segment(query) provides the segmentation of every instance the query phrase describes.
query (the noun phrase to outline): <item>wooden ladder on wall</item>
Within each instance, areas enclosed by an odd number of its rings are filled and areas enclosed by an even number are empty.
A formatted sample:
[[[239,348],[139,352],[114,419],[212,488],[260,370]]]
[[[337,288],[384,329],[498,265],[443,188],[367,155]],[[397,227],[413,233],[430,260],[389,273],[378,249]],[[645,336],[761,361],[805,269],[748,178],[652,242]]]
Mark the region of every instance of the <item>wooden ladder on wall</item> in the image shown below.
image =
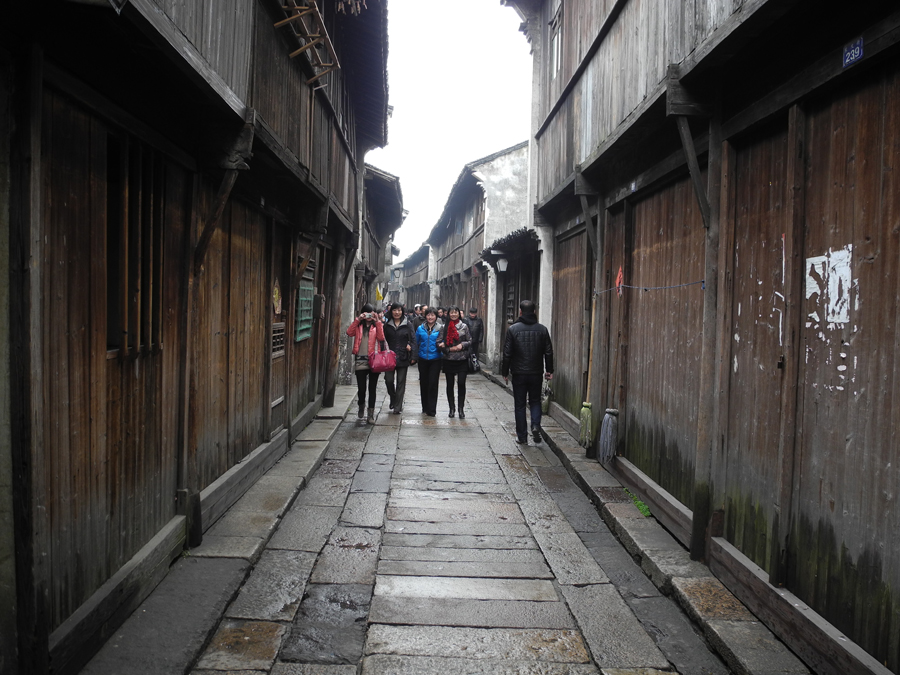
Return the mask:
[[[313,77],[307,80],[307,84],[311,84],[325,75],[340,68],[340,64],[329,36],[316,0],[285,0],[283,7],[286,17],[273,25],[278,28],[288,25],[300,46],[289,54],[290,59],[305,53],[316,73]]]

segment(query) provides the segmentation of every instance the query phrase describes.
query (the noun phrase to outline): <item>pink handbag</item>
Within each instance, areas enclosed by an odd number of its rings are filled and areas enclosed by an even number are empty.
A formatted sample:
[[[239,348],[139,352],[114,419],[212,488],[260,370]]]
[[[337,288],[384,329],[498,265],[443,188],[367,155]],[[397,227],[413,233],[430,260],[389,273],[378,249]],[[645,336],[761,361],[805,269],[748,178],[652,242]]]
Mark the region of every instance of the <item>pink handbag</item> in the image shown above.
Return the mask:
[[[385,348],[384,342],[382,344],[383,350],[369,354],[368,358],[371,371],[375,373],[389,372],[395,370],[396,366],[396,355],[394,351]],[[376,343],[376,350],[378,346]]]

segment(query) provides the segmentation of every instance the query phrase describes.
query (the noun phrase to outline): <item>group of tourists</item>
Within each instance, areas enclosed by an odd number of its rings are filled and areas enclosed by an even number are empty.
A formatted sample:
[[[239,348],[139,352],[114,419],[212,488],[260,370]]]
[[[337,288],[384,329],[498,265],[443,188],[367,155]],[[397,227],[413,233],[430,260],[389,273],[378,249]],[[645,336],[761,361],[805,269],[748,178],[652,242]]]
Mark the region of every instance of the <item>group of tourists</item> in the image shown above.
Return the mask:
[[[407,314],[402,304],[395,302],[380,312],[367,302],[347,329],[347,335],[354,337],[353,353],[359,405],[358,417],[374,425],[377,384],[380,374],[372,368],[370,356],[387,349],[395,353],[395,368],[386,371],[385,379],[392,414],[402,414],[408,367],[418,365],[423,415],[436,417],[440,372],[445,374],[449,417],[465,418],[466,380],[484,333],[484,327],[476,308],[471,308],[467,319],[458,306],[438,308],[415,304],[414,312]],[[500,372],[507,379],[512,374],[517,441],[527,443],[526,410],[530,410],[531,429],[535,442],[540,442],[541,402],[542,381],[553,377],[553,351],[548,329],[537,321],[534,302],[526,299],[520,303],[519,319],[507,329]]]
[[[367,303],[347,329],[347,335],[354,337],[353,356],[358,389],[359,409],[358,416],[374,425],[377,385],[380,374],[372,369],[369,356],[384,348],[395,352],[396,366],[384,374],[392,414],[401,414],[403,410],[408,367],[418,365],[423,414],[434,417],[437,413],[439,379],[442,371],[445,375],[450,417],[465,418],[466,378],[483,336],[483,321],[477,316],[477,308],[470,309],[467,320],[458,306],[438,309],[418,304],[409,315],[400,303],[392,303],[383,314]]]

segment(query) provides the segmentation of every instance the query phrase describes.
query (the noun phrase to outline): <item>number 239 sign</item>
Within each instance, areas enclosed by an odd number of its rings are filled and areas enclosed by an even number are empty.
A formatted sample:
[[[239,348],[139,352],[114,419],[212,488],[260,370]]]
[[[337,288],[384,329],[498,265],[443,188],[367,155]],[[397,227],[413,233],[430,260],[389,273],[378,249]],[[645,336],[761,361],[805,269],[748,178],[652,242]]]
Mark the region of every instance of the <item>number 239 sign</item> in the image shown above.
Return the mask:
[[[845,68],[854,64],[863,58],[863,38],[861,37],[849,44],[844,46],[843,51],[843,55],[842,66]]]

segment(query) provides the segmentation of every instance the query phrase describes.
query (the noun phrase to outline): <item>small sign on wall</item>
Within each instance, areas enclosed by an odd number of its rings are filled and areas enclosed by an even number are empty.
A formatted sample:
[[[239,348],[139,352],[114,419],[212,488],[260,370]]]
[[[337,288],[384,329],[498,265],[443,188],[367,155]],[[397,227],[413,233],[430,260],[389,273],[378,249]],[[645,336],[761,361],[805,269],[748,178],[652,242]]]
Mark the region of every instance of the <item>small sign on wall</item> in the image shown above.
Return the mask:
[[[856,63],[862,59],[864,54],[863,47],[863,38],[861,37],[856,40],[843,47],[843,55],[842,66],[845,68],[850,66]]]

